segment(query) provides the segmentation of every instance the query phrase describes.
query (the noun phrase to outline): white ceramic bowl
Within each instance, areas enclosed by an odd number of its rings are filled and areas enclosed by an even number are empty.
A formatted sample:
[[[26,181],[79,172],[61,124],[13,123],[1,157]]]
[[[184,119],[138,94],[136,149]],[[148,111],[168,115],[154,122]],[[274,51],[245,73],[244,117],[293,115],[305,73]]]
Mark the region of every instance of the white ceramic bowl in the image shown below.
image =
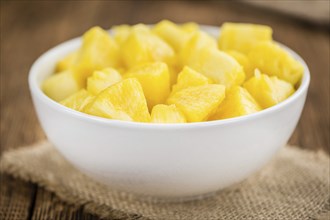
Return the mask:
[[[217,121],[204,122],[185,124],[157,124],[139,123],[105,119],[92,116],[69,109],[57,103],[46,96],[40,88],[42,81],[53,72],[56,62],[66,54],[78,48],[81,43],[81,39],[73,39],[57,46],[42,55],[32,66],[29,76],[29,84],[36,111],[42,126],[48,138],[66,159],[82,172],[98,181],[108,185],[113,189],[157,197],[168,198],[186,198],[211,193],[244,179],[264,166],[281,146],[285,145],[295,128],[303,108],[310,79],[309,70],[303,59],[287,47],[284,48],[304,65],[305,71],[300,87],[291,97],[277,105],[257,113],[241,117]],[[217,35],[220,28],[202,25],[203,29],[213,35]]]

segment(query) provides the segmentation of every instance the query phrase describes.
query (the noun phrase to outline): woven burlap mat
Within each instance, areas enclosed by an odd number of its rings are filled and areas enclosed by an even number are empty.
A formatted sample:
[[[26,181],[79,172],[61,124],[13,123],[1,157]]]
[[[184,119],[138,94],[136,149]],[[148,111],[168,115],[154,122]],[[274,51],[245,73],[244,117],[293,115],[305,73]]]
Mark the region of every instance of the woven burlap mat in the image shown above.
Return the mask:
[[[116,219],[160,219],[173,220],[178,219],[182,220],[245,219],[300,219],[329,219],[329,197],[330,193],[329,174],[330,165],[329,157],[323,152],[311,152],[292,147],[283,147],[269,164],[263,169],[246,180],[231,187],[218,192],[213,196],[200,200],[187,202],[157,203],[146,200],[142,200],[134,196],[114,191],[90,179],[75,169],[47,142],[42,142],[30,147],[26,147],[4,153],[0,161],[0,171],[36,183],[53,192],[63,200],[69,203],[79,206],[84,206],[85,210],[103,217],[108,217]]]

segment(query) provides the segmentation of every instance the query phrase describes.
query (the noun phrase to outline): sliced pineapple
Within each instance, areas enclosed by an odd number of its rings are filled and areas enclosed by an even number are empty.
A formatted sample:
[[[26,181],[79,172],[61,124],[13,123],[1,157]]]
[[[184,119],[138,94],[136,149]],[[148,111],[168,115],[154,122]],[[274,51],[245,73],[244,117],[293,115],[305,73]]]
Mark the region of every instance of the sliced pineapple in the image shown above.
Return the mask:
[[[157,104],[164,103],[170,92],[170,77],[169,70],[166,63],[160,62],[155,62],[153,63],[148,63],[137,66],[129,71],[128,72],[125,77],[128,78],[132,77],[138,79],[142,86],[148,105],[149,109],[151,110],[153,106]]]
[[[67,70],[71,68],[75,65],[76,65],[77,59],[79,54],[78,51],[73,51],[75,52],[72,52],[67,55],[57,63],[56,68],[56,73],[61,72]]]
[[[156,34],[169,44],[176,52],[180,51],[183,44],[188,40],[190,33],[182,28],[178,25],[173,23],[173,22],[166,20],[164,20],[155,25],[155,26],[152,31]],[[187,29],[192,27],[186,26],[184,27]]]
[[[100,93],[96,97],[91,103],[84,108],[84,111],[88,114],[94,115],[107,118],[130,121],[143,122],[150,122],[150,116],[147,105],[146,100],[144,96],[142,88],[138,80],[133,78],[129,78],[121,81],[111,86],[104,90]]]
[[[178,76],[177,82],[172,88],[171,94],[173,94],[181,90],[186,88],[195,86],[206,85],[212,83],[212,80],[211,80],[202,74],[194,70],[187,66],[185,66]]]
[[[122,45],[125,41],[129,35],[131,31],[131,26],[129,25],[117,25],[119,26],[115,26],[112,28],[113,32],[113,37],[115,41],[116,41],[118,45]]]
[[[113,33],[114,39],[120,46],[124,44],[126,40],[132,31],[133,30],[148,32],[150,32],[150,28],[147,26],[143,24],[137,24],[132,26],[128,25],[122,25],[114,26],[112,29],[114,33],[114,35]]]
[[[174,85],[177,81],[178,75],[180,71],[180,68],[175,65],[173,66],[168,66],[169,70],[170,78],[170,86]]]
[[[117,44],[108,33],[108,32],[99,27],[93,27],[83,35],[83,41],[77,59],[77,65],[76,69],[79,73],[82,81],[85,81],[87,77],[91,75],[95,70],[100,70],[109,67],[116,67],[120,65],[119,48]]]
[[[248,60],[248,56],[240,52],[232,50],[228,51],[224,51],[231,56],[243,67],[245,74],[245,80],[246,80],[253,76],[254,72],[254,68],[249,59]]]
[[[241,52],[245,54],[249,53],[254,47],[256,43],[263,42],[267,42],[272,41],[272,30],[269,26],[252,24],[238,23],[224,23],[221,28],[221,32],[218,41],[220,50],[235,50]]]
[[[279,78],[289,82],[294,85],[298,83],[302,77],[304,69],[301,63],[294,59],[291,55],[278,45],[272,42],[263,42],[265,43],[260,43],[256,45],[254,49],[249,53],[249,58],[253,66],[257,68],[262,72],[267,74],[267,75],[280,77]]]
[[[151,122],[154,123],[185,123],[186,121],[185,117],[181,111],[174,105],[169,105],[159,104],[155,106],[154,106],[151,113]]]
[[[132,29],[129,35],[123,44],[121,50],[124,64],[129,68],[145,63],[159,61],[165,62],[171,66],[174,62],[175,58],[175,54],[173,49],[164,41],[153,33],[139,29]]]
[[[188,23],[184,23],[181,25],[181,29],[188,33],[191,33],[199,31],[200,29],[198,24],[194,22],[186,22]]]
[[[107,68],[100,71],[94,71],[93,75],[87,78],[87,89],[91,94],[96,95],[103,90],[111,85],[116,83],[122,80],[122,77],[120,73],[113,68]]]
[[[210,120],[217,120],[241,116],[246,115],[260,111],[261,109],[257,102],[254,99],[249,93],[247,90],[239,86],[235,86],[229,90],[226,94],[226,96],[224,100],[219,106],[215,114],[211,116]]]
[[[179,62],[182,66],[182,67],[191,61],[195,55],[199,53],[199,50],[206,48],[217,48],[217,44],[215,39],[209,35],[203,32],[196,32],[192,34],[191,34],[189,38],[184,44],[179,54]]]
[[[80,82],[77,78],[76,73],[71,70],[68,70],[55,74],[52,75],[44,81],[42,85],[42,89],[47,96],[56,101],[60,101],[64,99],[78,91],[83,87]]]
[[[132,27],[131,30],[134,31],[149,33],[151,33],[151,31],[150,27],[142,23],[138,23],[140,24],[136,24],[132,26],[130,27]]]
[[[172,95],[167,101],[168,104],[175,104],[184,114],[188,122],[194,122],[205,121],[209,116],[213,114],[223,100],[225,96],[225,86],[217,84],[208,84],[210,85],[205,85],[186,88],[179,91]]]
[[[284,49],[272,40],[272,28],[262,25],[225,23],[222,27],[218,41],[210,35],[200,30],[198,25],[194,23],[177,24],[164,20],[152,27],[141,24],[132,26],[122,25],[113,28],[113,37],[106,31],[99,27],[92,28],[84,34],[81,48],[77,51],[70,53],[58,62],[56,66],[57,73],[51,76],[43,82],[42,87],[45,94],[64,105],[75,110],[106,118],[142,122],[165,123],[178,123],[225,119],[250,114],[277,104],[290,96],[295,90],[303,75],[303,65],[296,60]],[[266,74],[261,74],[259,69]]]
[[[81,90],[68,97],[59,103],[65,106],[78,111],[82,111],[86,105],[88,105],[93,100],[94,96],[92,95],[84,89],[81,89]]]
[[[258,102],[262,108],[267,108],[277,104],[281,102],[287,98],[292,94],[293,94],[295,90],[293,86],[289,83],[283,80],[278,79],[276,76],[269,77],[268,75],[259,73],[259,70],[256,70],[255,76],[250,79],[244,83],[244,86],[254,98]]]
[[[180,54],[181,65],[188,66],[197,71],[201,73],[212,80],[216,83],[222,84],[228,87],[235,85],[239,85],[243,83],[245,78],[245,74],[241,66],[234,58],[227,54],[223,52],[218,50],[215,39],[208,35],[202,32],[199,32],[192,35],[191,37],[184,46]]]
[[[240,85],[244,82],[245,76],[244,71],[242,67],[234,58],[227,54],[217,49],[209,48],[205,48],[191,54],[191,55],[185,64],[186,65],[201,73],[212,80],[216,83],[222,84],[229,88],[236,85]]]

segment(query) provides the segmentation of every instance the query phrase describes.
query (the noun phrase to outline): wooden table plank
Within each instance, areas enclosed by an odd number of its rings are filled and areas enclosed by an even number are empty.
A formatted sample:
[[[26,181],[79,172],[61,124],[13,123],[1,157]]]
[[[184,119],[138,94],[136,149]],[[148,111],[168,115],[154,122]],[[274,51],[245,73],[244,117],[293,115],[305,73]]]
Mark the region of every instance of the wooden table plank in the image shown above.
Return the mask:
[[[202,24],[219,25],[225,21],[261,23],[269,25],[275,30],[274,37],[298,52],[305,59],[311,70],[312,79],[308,97],[302,117],[294,134],[290,140],[290,144],[296,144],[304,148],[315,149],[323,149],[330,153],[329,142],[329,34],[328,29],[311,26],[297,20],[266,11],[258,10],[240,3],[196,1],[192,2],[182,1],[97,1],[91,2],[81,1],[71,2],[49,1],[44,2],[30,1],[1,1],[1,97],[1,146],[0,153],[6,150],[32,143],[45,137],[35,115],[28,89],[27,78],[29,69],[34,60],[46,50],[66,40],[80,35],[91,26],[98,25],[107,28],[113,25],[125,23],[132,24],[141,22],[148,23],[154,23],[164,18],[178,22],[195,21]],[[87,213],[81,208],[77,209],[64,203],[51,193],[34,185],[1,174],[0,203],[0,219],[12,219],[16,217],[20,219],[80,219],[99,219]]]
[[[37,189],[36,186],[31,183],[27,183],[21,180],[15,179],[7,175],[0,175],[0,184],[1,188],[0,193],[0,219],[4,220],[23,219],[29,219],[30,213],[33,208],[34,195],[35,195]]]

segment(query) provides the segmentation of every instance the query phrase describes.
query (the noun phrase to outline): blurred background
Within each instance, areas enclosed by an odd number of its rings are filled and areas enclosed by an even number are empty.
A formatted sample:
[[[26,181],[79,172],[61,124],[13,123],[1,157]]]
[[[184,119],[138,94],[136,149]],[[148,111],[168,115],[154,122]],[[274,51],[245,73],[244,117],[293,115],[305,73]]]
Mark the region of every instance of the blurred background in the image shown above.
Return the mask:
[[[34,61],[44,52],[62,42],[81,35],[92,26],[98,25],[107,29],[114,25],[125,24],[147,23],[152,24],[166,18],[177,23],[192,21],[202,24],[221,26],[222,22],[243,22],[263,24],[271,26],[274,32],[274,39],[290,47],[303,57],[310,68],[312,79],[304,112],[296,130],[289,143],[300,147],[314,150],[322,149],[330,153],[329,140],[329,83],[330,79],[329,56],[329,33],[330,29],[329,16],[329,0],[273,0],[263,1],[259,0],[223,1],[5,1],[1,0],[1,66],[0,74],[1,80],[1,145],[0,154],[6,150],[30,144],[45,138],[35,114],[28,88],[27,79],[29,70]],[[10,194],[11,201],[0,200],[0,213],[7,213],[9,217],[13,209],[20,219],[27,219],[31,218],[40,219],[57,219],[97,219],[97,217],[86,214],[82,208],[77,210],[73,209],[57,200],[54,195],[35,185],[1,175],[1,195]]]

